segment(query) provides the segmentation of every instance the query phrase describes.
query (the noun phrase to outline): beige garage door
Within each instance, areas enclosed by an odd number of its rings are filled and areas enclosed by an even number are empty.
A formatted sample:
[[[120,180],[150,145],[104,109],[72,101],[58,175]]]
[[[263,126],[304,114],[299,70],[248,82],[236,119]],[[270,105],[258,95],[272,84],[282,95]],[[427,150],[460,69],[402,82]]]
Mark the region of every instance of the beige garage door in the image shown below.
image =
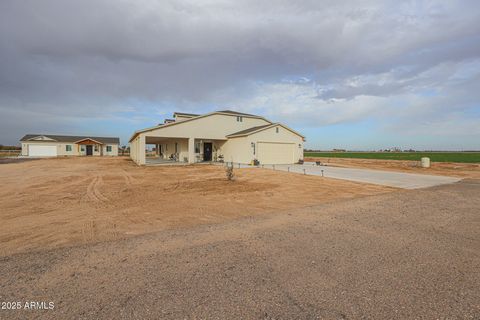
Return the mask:
[[[31,156],[48,157],[52,157],[57,156],[57,146],[55,145],[28,145],[28,155]]]
[[[294,163],[294,148],[295,144],[291,143],[280,143],[262,142],[258,142],[258,159],[261,164],[289,164]]]

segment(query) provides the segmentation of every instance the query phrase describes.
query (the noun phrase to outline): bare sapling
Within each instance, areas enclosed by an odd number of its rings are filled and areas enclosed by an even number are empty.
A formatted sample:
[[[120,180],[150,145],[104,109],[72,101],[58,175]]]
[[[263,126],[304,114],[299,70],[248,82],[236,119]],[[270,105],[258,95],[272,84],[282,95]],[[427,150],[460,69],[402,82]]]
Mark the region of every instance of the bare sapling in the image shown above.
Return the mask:
[[[233,181],[234,179],[234,173],[233,162],[231,166],[230,167],[227,163],[226,170],[226,176],[228,181]]]

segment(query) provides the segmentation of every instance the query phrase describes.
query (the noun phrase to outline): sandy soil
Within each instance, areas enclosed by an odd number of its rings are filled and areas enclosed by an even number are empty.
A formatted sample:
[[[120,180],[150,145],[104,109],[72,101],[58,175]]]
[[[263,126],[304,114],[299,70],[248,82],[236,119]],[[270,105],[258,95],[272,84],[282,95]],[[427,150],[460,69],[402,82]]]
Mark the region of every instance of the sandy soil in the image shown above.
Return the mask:
[[[126,158],[59,158],[17,163],[0,164],[0,222],[0,256],[18,252],[110,240],[166,229],[185,227],[207,223],[216,223],[244,216],[272,213],[278,210],[315,205],[340,199],[346,199],[389,192],[396,189],[373,185],[259,169],[235,169],[236,181],[226,181],[224,167],[204,165],[173,167],[138,167]]]
[[[242,218],[216,224],[202,225],[180,230],[167,230],[114,241],[0,257],[0,301],[43,301],[54,303],[54,310],[0,310],[0,318],[11,319],[405,319],[480,319],[480,194],[480,180],[466,180],[457,183],[418,190],[407,190],[302,208],[279,211],[273,214]]]
[[[366,159],[338,158],[310,157],[306,157],[304,161],[320,161],[328,165],[341,167],[364,168],[373,169],[394,171],[424,174],[439,175],[450,176],[462,178],[469,178],[480,179],[480,164],[464,163],[459,163],[437,162],[431,163],[431,168],[421,168],[419,161],[388,160]]]

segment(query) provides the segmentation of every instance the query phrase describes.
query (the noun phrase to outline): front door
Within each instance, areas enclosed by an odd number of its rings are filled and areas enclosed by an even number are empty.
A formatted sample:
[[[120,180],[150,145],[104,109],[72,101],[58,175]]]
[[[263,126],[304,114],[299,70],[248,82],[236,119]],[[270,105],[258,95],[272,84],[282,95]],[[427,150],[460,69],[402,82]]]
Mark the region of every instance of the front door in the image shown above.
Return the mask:
[[[204,143],[204,147],[203,158],[204,161],[211,161],[212,159],[212,143]]]
[[[86,145],[86,155],[88,156],[92,156],[93,154],[93,146],[91,145]]]

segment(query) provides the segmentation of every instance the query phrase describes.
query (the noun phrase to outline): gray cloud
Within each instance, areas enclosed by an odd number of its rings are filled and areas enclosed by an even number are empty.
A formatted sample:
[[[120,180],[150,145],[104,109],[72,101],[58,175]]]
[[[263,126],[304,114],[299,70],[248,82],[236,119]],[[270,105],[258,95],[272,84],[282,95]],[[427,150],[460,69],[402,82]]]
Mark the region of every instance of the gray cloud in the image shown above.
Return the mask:
[[[119,114],[126,112],[129,118],[170,111],[174,108],[203,111],[217,105],[257,111],[281,120],[287,120],[297,127],[356,121],[381,114],[398,116],[400,120],[405,109],[392,106],[413,103],[409,114],[435,114],[440,108],[448,119],[462,119],[458,114],[478,107],[478,85],[472,84],[479,71],[478,61],[480,49],[480,7],[476,1],[443,2],[431,1],[409,2],[387,1],[215,1],[137,1],[89,0],[79,2],[58,0],[30,1],[3,0],[0,5],[0,135],[5,142],[13,143],[26,131],[43,131],[47,128],[61,132],[67,130],[80,119],[93,116],[99,119],[119,121]],[[427,91],[441,92],[440,98],[421,99]],[[308,77],[305,83],[291,83],[290,78]],[[454,80],[459,69],[466,73],[465,78]],[[328,109],[331,117],[318,117],[319,112]],[[25,115],[35,115],[35,121],[25,122]],[[473,70],[470,74],[462,69],[470,64]],[[460,88],[467,85],[473,92],[467,93]],[[131,121],[131,130],[138,129]],[[140,107],[131,101],[141,101]],[[161,119],[151,119],[154,124]]]

